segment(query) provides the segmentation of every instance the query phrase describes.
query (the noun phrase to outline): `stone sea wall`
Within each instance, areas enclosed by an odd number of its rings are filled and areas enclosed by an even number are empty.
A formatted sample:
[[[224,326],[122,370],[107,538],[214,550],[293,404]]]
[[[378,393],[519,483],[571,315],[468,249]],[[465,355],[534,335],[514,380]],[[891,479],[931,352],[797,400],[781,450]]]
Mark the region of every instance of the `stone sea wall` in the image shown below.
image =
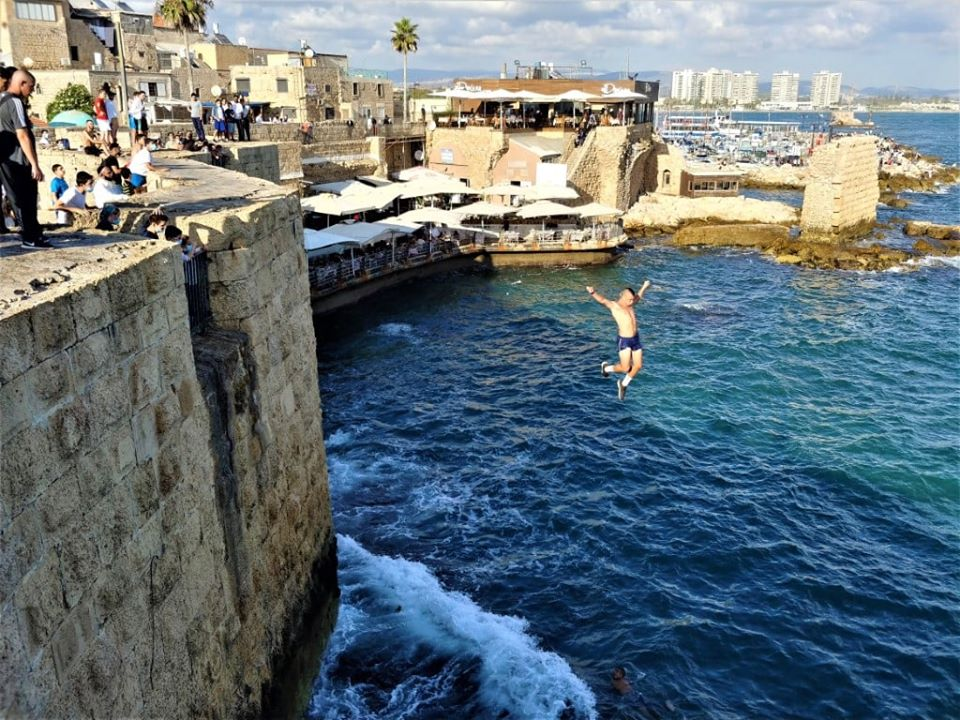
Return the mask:
[[[810,156],[801,217],[801,228],[804,235],[822,238],[842,238],[856,236],[871,230],[876,220],[876,206],[879,199],[878,175],[875,140],[871,137],[843,137],[821,146]]]
[[[0,717],[259,717],[308,606],[336,599],[335,546],[329,502],[311,312],[298,199],[269,184],[181,158],[152,198],[173,213],[178,225],[208,246],[213,331],[191,338],[182,262],[176,249],[162,242],[94,233],[58,242],[61,249],[5,257],[0,289],[0,663]],[[216,198],[223,186],[235,191],[230,201]]]

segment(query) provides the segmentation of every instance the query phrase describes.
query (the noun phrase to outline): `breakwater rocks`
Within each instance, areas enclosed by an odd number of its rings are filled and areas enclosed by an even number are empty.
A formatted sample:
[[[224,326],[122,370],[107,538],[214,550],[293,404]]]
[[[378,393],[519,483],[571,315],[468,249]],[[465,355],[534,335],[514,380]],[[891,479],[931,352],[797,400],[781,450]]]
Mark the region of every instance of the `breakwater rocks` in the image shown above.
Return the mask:
[[[779,263],[817,269],[832,269],[878,271],[901,265],[910,259],[927,254],[915,248],[912,252],[875,244],[868,246],[809,241],[798,237],[791,237],[788,229],[782,226],[766,224],[749,224],[689,227],[681,229],[672,240],[673,244],[682,247],[740,247],[757,249]]]
[[[693,198],[655,194],[641,197],[623,218],[624,229],[632,235],[651,236],[673,233],[679,229],[690,225],[755,224],[791,226],[799,221],[799,210],[782,202],[766,201],[742,197],[715,197]]]

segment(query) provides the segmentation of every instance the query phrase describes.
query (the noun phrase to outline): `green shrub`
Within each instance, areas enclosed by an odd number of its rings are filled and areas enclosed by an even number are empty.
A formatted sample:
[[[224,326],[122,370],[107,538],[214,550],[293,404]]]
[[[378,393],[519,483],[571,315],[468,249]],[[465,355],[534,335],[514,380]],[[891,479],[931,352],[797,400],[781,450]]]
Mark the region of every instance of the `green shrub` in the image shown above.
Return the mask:
[[[46,107],[46,117],[48,121],[53,119],[60,112],[71,110],[78,110],[92,115],[93,107],[93,98],[88,88],[82,85],[71,83],[57,93],[55,97]]]

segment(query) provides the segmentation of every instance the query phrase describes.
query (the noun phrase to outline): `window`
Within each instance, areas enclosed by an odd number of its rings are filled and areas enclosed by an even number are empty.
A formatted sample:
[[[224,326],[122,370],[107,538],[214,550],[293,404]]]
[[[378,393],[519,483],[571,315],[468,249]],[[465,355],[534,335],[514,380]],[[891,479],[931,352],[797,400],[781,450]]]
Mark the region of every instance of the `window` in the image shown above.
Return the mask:
[[[324,87],[324,92],[326,93],[330,93],[332,89],[330,84],[325,84]]]
[[[15,5],[16,15],[17,19],[55,22],[57,19],[55,5],[51,3],[22,0],[16,0]]]
[[[173,68],[173,54],[169,53],[159,52],[158,55],[158,62],[160,70],[169,70]]]
[[[276,80],[277,92],[280,93],[289,93],[289,83],[288,79],[283,78],[279,78]]]
[[[359,83],[355,82],[352,84],[353,88],[353,95],[358,97],[359,93]]]
[[[166,83],[162,82],[149,82],[143,81],[139,83],[139,90],[146,92],[149,98],[163,98],[167,97]]]
[[[250,78],[236,78],[235,83],[237,93],[245,95],[249,95],[250,91]]]
[[[72,45],[68,47],[69,49],[70,58],[71,62],[79,62],[79,50],[78,46]]]
[[[383,97],[383,88],[382,84],[378,83],[376,87],[377,89],[377,96],[379,97]]]
[[[663,172],[663,181],[662,183],[664,187],[669,187],[671,182],[671,173],[668,169]]]

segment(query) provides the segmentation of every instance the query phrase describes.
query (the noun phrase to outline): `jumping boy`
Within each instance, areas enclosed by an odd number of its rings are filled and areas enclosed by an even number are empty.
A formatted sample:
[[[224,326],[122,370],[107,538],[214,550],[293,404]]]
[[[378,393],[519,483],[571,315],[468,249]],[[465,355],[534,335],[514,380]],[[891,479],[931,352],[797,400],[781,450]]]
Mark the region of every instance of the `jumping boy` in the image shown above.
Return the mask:
[[[605,362],[601,362],[601,375],[608,378],[610,372],[623,372],[625,377],[617,380],[618,398],[623,401],[628,384],[642,368],[643,356],[643,348],[640,342],[634,307],[642,298],[651,283],[647,279],[638,293],[630,288],[625,288],[616,301],[606,299],[591,286],[586,287],[587,292],[598,302],[610,310],[618,327],[618,363],[614,364]]]

